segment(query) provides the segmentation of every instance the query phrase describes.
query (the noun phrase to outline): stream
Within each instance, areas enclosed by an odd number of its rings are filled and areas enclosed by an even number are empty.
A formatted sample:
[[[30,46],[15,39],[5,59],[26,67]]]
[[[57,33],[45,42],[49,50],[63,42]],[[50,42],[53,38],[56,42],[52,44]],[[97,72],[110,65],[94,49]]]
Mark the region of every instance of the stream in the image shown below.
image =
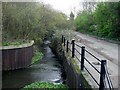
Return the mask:
[[[15,70],[11,71],[6,71],[2,73],[2,87],[3,89],[8,88],[21,88],[28,84],[30,84],[34,82],[44,81],[49,82],[60,83],[64,83],[65,80],[63,76],[64,75],[64,71],[63,67],[59,62],[58,60],[53,53],[51,49],[48,45],[47,42],[49,41],[45,41],[44,44],[44,55],[43,59],[32,65],[31,66],[24,69]]]

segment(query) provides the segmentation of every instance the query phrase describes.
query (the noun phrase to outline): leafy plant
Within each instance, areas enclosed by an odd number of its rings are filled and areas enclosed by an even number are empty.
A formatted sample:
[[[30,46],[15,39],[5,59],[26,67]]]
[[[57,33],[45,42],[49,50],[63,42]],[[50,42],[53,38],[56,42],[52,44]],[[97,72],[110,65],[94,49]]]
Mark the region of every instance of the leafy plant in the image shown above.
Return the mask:
[[[45,90],[43,89],[48,90],[68,90],[69,89],[67,85],[61,84],[57,84],[49,82],[35,82],[29,85],[27,85],[21,90],[25,90],[28,89],[26,90],[38,89],[42,89]]]

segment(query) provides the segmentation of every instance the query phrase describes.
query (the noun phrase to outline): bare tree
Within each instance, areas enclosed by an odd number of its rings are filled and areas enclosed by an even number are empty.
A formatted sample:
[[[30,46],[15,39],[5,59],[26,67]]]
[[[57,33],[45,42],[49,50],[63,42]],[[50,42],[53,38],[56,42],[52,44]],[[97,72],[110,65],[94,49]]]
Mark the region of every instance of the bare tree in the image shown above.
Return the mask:
[[[95,9],[95,5],[98,3],[94,1],[96,0],[91,1],[93,2],[87,0],[83,0],[85,1],[83,2],[82,3],[83,10],[84,10],[91,14],[94,9]]]

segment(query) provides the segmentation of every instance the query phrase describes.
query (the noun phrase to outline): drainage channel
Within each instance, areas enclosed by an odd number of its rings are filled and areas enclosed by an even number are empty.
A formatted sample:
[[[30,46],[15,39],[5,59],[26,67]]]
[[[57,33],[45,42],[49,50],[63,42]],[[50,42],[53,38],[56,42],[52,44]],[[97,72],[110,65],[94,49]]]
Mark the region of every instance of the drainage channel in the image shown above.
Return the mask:
[[[55,56],[50,48],[47,44],[48,43],[45,43],[49,41],[45,41],[44,50],[44,54],[45,54],[42,60],[37,62],[37,63],[32,65],[29,67],[25,69],[21,69],[12,71],[9,71],[3,72],[2,77],[2,87],[3,89],[8,88],[21,88],[28,84],[35,82],[43,81],[47,82],[60,83],[64,83],[65,79],[63,75],[64,75],[64,71],[63,67],[59,62],[57,58]]]

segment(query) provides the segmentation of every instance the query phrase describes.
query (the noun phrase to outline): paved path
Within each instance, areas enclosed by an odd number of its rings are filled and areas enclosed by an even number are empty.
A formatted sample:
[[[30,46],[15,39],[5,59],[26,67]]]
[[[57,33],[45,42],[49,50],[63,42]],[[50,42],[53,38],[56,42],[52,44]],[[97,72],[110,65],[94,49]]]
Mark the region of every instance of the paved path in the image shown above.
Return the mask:
[[[115,88],[118,88],[118,44],[111,43],[103,40],[97,39],[88,35],[82,34],[77,32],[73,32],[75,39],[77,44],[86,46],[86,49],[92,53],[96,56],[101,60],[107,60],[107,65],[110,77],[111,77],[113,84]],[[86,56],[90,62],[94,64],[95,67],[99,70],[100,70],[100,66],[98,62],[99,61],[97,61],[90,56],[90,55],[86,53]],[[93,74],[99,83],[99,75],[93,70],[92,69],[86,61],[85,64],[88,68]],[[98,86],[93,83],[93,82],[91,83],[95,85],[93,86],[96,87]],[[120,84],[119,85],[120,87]]]

